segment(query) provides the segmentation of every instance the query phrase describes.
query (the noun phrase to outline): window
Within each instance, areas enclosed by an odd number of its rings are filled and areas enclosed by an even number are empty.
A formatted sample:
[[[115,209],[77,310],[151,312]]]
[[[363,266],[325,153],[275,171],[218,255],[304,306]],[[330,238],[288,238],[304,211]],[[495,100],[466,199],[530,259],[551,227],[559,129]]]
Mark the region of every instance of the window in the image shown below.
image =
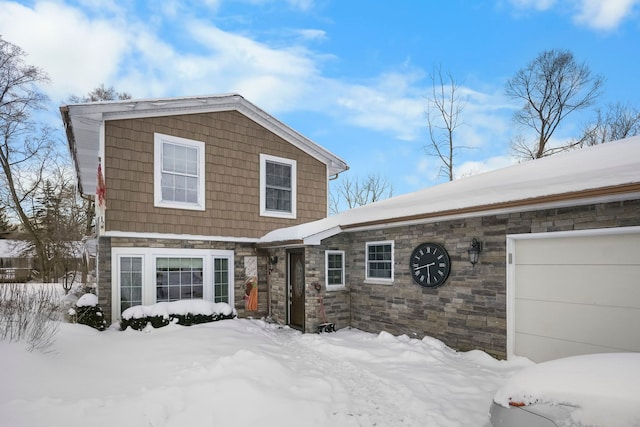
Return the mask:
[[[119,258],[120,266],[120,312],[122,312],[130,307],[142,304],[142,257],[130,257],[124,256]]]
[[[296,218],[296,161],[278,157],[260,154],[260,207],[262,216],[269,216],[289,218]]]
[[[204,210],[205,206],[204,195],[204,142],[191,140],[155,133],[154,138],[154,164],[155,174],[154,178],[155,206],[185,209]]]
[[[377,283],[391,283],[393,280],[393,241],[385,241],[383,242],[370,242],[366,244],[366,281]]]
[[[214,302],[229,302],[229,258],[214,258]]]
[[[334,251],[330,250],[325,252],[326,280],[326,286],[327,290],[336,289],[345,287],[345,274],[344,255],[344,251]]]
[[[203,298],[203,258],[156,258],[156,302],[168,302],[183,299],[199,299]]]
[[[115,286],[112,296],[112,319],[118,319],[123,311],[133,305],[150,305],[159,302],[168,302],[183,299],[201,299],[217,302],[224,302],[234,306],[234,250],[200,249],[114,247],[112,251],[112,272],[111,279]]]

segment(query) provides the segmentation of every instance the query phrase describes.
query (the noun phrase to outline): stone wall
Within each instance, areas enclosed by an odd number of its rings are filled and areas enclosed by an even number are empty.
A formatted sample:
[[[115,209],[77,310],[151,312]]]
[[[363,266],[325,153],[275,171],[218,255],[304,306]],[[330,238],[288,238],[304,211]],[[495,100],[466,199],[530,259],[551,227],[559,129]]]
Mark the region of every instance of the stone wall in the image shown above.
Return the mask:
[[[506,358],[506,236],[510,234],[533,233],[631,226],[640,225],[640,200],[478,217],[369,231],[344,233],[325,240],[323,247],[314,247],[314,255],[309,258],[324,256],[324,249],[345,249],[348,290],[342,292],[345,297],[328,297],[333,293],[327,293],[326,311],[329,318],[362,330],[372,332],[386,331],[396,335],[403,334],[417,338],[432,336],[461,351],[481,349],[499,358]],[[451,274],[443,286],[434,289],[421,287],[413,282],[409,268],[410,253],[418,245],[425,242],[440,243],[446,248],[451,259]],[[390,285],[365,283],[365,243],[380,240],[394,240],[394,282]],[[473,237],[483,242],[483,250],[475,267],[469,264],[467,250]],[[349,310],[350,322],[345,322],[345,310]],[[320,275],[313,276],[324,281],[324,266]]]

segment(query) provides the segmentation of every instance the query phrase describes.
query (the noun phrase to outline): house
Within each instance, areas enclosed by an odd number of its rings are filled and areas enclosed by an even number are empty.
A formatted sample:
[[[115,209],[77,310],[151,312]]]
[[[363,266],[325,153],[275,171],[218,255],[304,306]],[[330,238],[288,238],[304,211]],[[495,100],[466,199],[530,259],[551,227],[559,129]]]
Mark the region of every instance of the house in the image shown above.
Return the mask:
[[[87,196],[96,195],[97,252],[96,293],[109,321],[116,321],[129,306],[190,298],[202,298],[232,304],[241,316],[265,316],[270,299],[267,286],[268,272],[275,260],[257,249],[256,242],[269,231],[326,218],[328,211],[328,185],[330,179],[348,168],[345,162],[237,94],[225,95],[117,101],[63,105],[60,109],[81,193]]]
[[[273,317],[310,332],[327,320],[340,328],[348,326],[371,332],[385,331],[415,337],[432,336],[459,350],[482,349],[499,358],[517,355],[540,361],[576,354],[617,351],[640,351],[640,323],[640,136],[564,153],[473,176],[353,209],[322,220],[271,231],[259,239],[257,247],[286,262],[270,276]]]
[[[5,283],[16,282],[20,283],[27,282],[31,277],[33,265],[33,257],[29,256],[29,246],[27,242],[20,240],[0,239],[0,283]]]
[[[432,336],[459,350],[481,349],[499,358],[521,355],[539,361],[575,354],[614,351],[640,351],[640,329],[628,326],[640,324],[640,136],[577,150],[458,180],[361,207],[327,217],[328,180],[347,169],[346,163],[237,95],[210,96],[68,105],[61,108],[81,192],[89,196],[98,190],[97,247],[97,294],[113,321],[129,306],[186,298],[202,298],[231,303],[241,316],[264,316],[306,332],[315,332],[323,324],[416,337]]]

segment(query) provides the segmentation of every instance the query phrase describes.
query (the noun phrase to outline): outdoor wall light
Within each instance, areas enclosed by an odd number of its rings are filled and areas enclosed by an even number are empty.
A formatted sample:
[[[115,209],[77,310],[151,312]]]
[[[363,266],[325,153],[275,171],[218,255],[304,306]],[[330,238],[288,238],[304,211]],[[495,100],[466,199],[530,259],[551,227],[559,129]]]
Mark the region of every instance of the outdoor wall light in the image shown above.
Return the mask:
[[[272,272],[274,268],[278,261],[278,257],[276,256],[270,256],[269,259],[269,272]]]
[[[475,266],[475,265],[478,261],[479,255],[482,251],[482,242],[477,240],[474,236],[471,242],[469,249],[467,251],[469,256],[469,260],[472,265]]]

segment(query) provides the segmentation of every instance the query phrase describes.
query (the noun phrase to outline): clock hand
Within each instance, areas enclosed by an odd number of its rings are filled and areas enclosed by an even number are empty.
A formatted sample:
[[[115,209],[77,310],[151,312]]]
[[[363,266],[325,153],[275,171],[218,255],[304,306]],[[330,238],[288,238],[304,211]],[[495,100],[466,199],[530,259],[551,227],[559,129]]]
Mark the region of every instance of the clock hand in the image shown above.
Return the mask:
[[[414,270],[418,270],[423,268],[426,267],[428,268],[429,267],[436,264],[434,263],[436,262],[434,262],[420,266],[416,267],[414,267]]]

